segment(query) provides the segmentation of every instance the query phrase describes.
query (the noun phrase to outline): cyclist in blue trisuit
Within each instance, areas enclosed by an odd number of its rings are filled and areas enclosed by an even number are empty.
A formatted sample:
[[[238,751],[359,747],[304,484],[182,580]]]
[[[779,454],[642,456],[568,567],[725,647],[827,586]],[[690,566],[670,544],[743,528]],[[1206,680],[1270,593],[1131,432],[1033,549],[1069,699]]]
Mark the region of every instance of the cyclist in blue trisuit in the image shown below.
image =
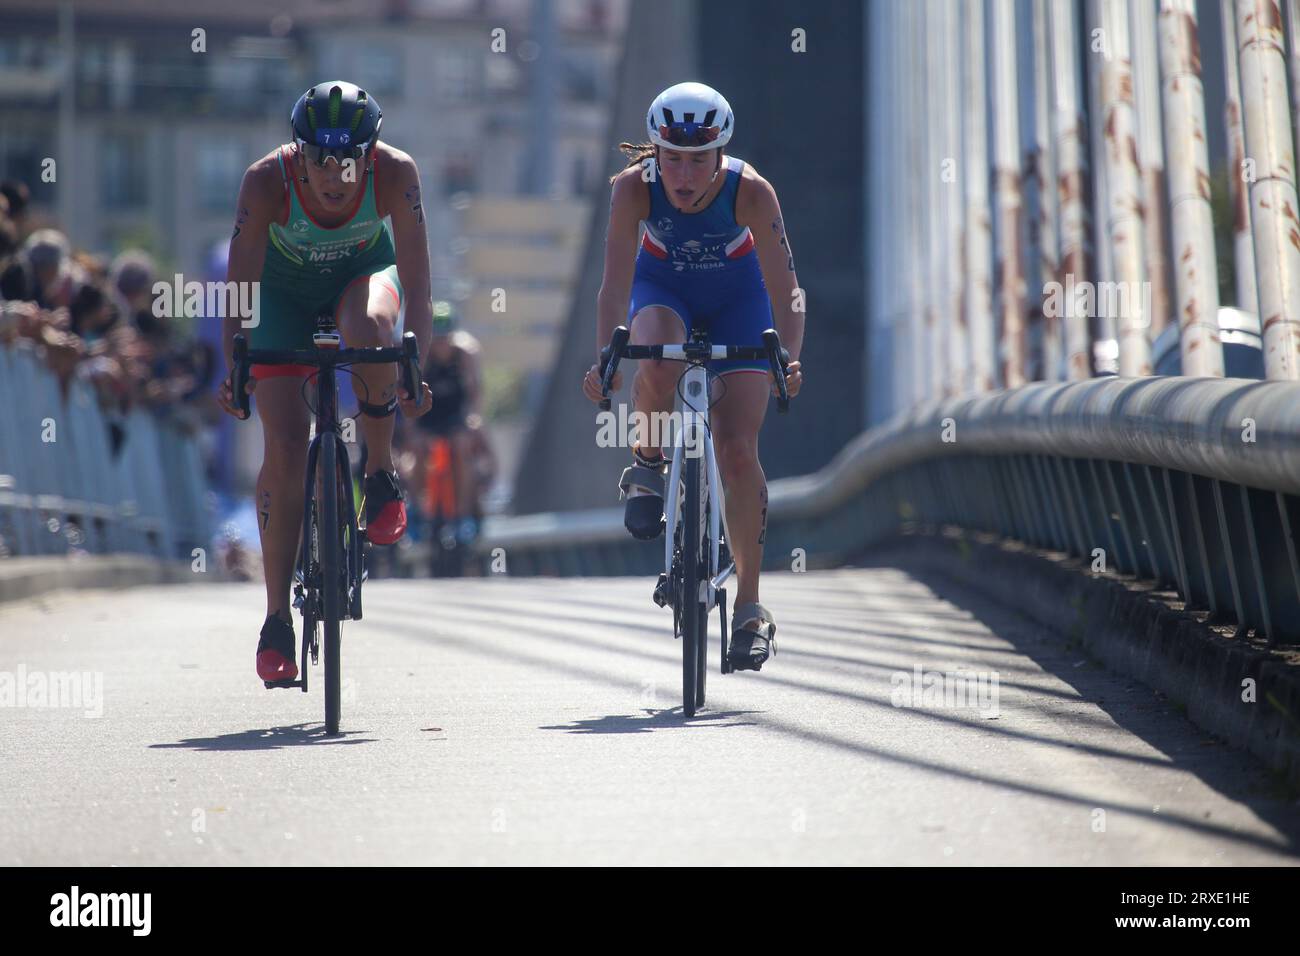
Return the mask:
[[[803,302],[776,192],[751,166],[723,150],[734,131],[734,116],[724,96],[704,84],[689,82],[669,87],[652,102],[647,117],[648,143],[620,145],[629,158],[627,168],[613,178],[603,280],[597,301],[597,354],[620,323],[629,325],[632,344],[683,343],[693,328],[705,327],[713,344],[762,346],[761,332],[775,326],[791,358],[786,378],[789,395],[796,395],[803,381],[799,355],[804,331]],[[729,656],[733,668],[758,670],[774,650],[775,619],[759,602],[759,579],[767,512],[767,488],[756,444],[774,382],[762,362],[723,361],[710,364],[721,380],[714,380],[711,430],[725,494],[728,539],[738,578]],[[636,538],[651,539],[661,534],[667,464],[661,447],[642,431],[633,449],[633,464],[622,476],[626,527]],[[641,361],[632,385],[632,405],[646,418],[672,410],[682,366],[672,361]],[[593,401],[600,400],[599,358],[584,377],[583,392]]]

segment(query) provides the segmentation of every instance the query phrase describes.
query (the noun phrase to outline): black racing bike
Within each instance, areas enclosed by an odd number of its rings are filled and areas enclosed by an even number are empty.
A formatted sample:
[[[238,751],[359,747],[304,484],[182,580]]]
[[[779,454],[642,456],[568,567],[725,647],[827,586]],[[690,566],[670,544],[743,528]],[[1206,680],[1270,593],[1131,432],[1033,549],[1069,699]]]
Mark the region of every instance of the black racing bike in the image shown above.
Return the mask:
[[[399,364],[402,386],[409,396],[419,396],[423,388],[416,337],[407,331],[400,346],[380,348],[344,348],[331,314],[317,317],[312,350],[251,350],[243,334],[235,335],[231,379],[232,396],[244,420],[252,413],[246,387],[252,365],[305,365],[316,369],[303,381],[304,398],[315,417],[315,437],[310,441],[306,469],[303,525],[295,576],[293,606],[302,613],[303,623],[300,679],[264,682],[267,687],[308,689],[307,654],[314,666],[319,663],[321,628],[324,632],[325,725],[328,734],[339,732],[341,705],[341,622],[362,619],[362,585],[367,576],[365,563],[370,544],[359,528],[351,480],[351,466],[339,419],[336,371],[357,364]],[[315,402],[307,398],[306,389],[314,382]]]

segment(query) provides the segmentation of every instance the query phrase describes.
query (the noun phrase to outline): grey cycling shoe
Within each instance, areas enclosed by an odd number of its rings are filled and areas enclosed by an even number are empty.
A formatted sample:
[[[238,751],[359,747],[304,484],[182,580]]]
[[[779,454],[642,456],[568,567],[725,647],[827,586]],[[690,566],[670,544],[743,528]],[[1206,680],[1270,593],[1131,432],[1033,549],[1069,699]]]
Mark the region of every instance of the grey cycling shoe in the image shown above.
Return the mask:
[[[634,449],[634,463],[623,472],[619,485],[622,496],[626,498],[625,515],[625,528],[638,540],[653,540],[662,533],[664,521],[664,494],[667,466],[667,460],[661,455],[657,460],[643,458],[639,449]]]

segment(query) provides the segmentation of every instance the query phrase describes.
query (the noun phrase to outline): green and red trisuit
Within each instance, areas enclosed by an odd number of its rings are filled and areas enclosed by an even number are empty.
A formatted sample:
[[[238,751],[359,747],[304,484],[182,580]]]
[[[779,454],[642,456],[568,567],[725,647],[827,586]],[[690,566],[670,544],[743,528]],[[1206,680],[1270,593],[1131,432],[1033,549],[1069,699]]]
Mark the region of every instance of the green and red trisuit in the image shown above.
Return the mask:
[[[281,146],[277,156],[283,176],[287,214],[283,225],[273,221],[268,228],[269,240],[262,269],[258,325],[251,330],[253,349],[311,349],[316,317],[327,311],[335,315],[344,294],[355,282],[382,283],[394,295],[400,310],[404,296],[397,272],[395,249],[388,220],[379,216],[376,206],[374,153],[367,173],[365,185],[346,221],[334,228],[323,226],[305,209],[297,177],[289,170],[292,157],[288,146]],[[305,374],[310,370],[302,366],[254,366],[253,375],[258,378]]]
[[[400,313],[394,340],[400,339],[403,294],[397,271],[395,249],[388,221],[378,215],[375,199],[375,165],[373,157],[365,174],[366,182],[347,220],[334,228],[323,226],[305,209],[297,178],[291,174],[289,146],[281,146],[277,157],[283,175],[287,213],[284,223],[271,222],[261,281],[259,322],[252,330],[252,348],[274,350],[313,349],[316,317],[329,311],[338,326],[338,308],[345,293],[354,283],[379,283],[393,295]],[[396,474],[378,471],[365,479],[366,536],[376,544],[394,544],[404,533],[407,521],[404,500]],[[252,366],[254,378],[309,375],[313,370],[309,365]],[[376,414],[375,407],[362,404],[362,413]]]

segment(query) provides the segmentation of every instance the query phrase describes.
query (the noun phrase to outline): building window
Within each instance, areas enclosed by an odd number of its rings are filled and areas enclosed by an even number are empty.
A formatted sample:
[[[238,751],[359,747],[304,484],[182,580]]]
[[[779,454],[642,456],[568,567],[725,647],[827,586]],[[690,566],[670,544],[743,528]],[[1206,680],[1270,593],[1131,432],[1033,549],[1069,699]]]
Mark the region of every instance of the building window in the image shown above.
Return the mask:
[[[463,102],[473,99],[478,93],[478,71],[481,60],[477,53],[460,50],[445,50],[436,54],[434,58],[434,84],[438,97],[445,102]]]
[[[204,143],[198,147],[196,170],[196,185],[199,207],[206,212],[224,212],[233,208],[245,167],[245,154],[241,144],[237,141],[223,140]]]
[[[561,73],[564,91],[568,98],[579,102],[594,103],[600,99],[599,64],[593,57],[574,53],[564,57],[561,61]]]
[[[54,183],[42,182],[42,172],[46,168],[44,164],[51,151],[50,144],[57,137],[52,125],[48,130],[36,133],[10,131],[0,142],[0,178],[15,178],[25,183],[29,189],[32,202],[37,205],[53,205],[57,199]]]
[[[486,90],[490,92],[508,92],[521,87],[522,77],[520,68],[515,61],[504,56],[490,56],[485,59],[484,70],[484,82]]]
[[[399,51],[391,48],[371,47],[364,47],[357,54],[356,66],[357,85],[376,96],[401,95],[402,59]]]
[[[0,66],[5,68],[18,67],[37,70],[53,67],[58,62],[59,46],[57,37],[40,37],[12,35],[0,36]]]
[[[587,167],[585,157],[581,155],[575,155],[572,169],[572,179],[571,186],[572,194],[579,196],[584,195],[586,191]]]
[[[100,155],[101,193],[105,207],[111,209],[124,209],[142,206],[146,203],[148,182],[147,147],[144,134],[108,133],[102,138]]]
[[[107,75],[107,58],[104,46],[96,42],[86,42],[79,46],[76,53],[77,103],[80,108],[95,110],[107,105],[106,87]]]
[[[239,98],[250,96],[256,93],[260,78],[255,61],[215,51],[209,55],[206,62],[211,90],[219,95],[233,97],[237,103]]]
[[[475,167],[472,157],[467,154],[455,154],[447,157],[442,166],[442,192],[445,197],[449,197],[459,192],[473,192],[476,186]]]

